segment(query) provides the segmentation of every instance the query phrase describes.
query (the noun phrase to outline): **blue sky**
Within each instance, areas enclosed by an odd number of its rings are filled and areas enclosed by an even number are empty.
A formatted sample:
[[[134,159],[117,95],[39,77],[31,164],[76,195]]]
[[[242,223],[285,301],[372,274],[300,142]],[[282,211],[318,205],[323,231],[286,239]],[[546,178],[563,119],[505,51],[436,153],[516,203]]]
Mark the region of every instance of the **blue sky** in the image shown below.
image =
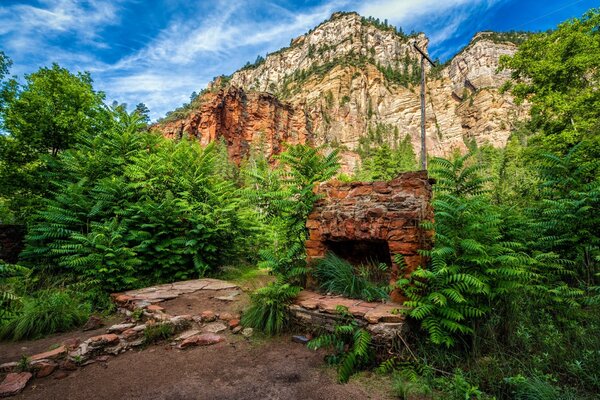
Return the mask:
[[[450,57],[466,44],[475,33],[482,30],[546,30],[569,18],[580,16],[588,9],[599,6],[597,0],[547,0],[543,1],[507,0],[308,0],[301,1],[233,0],[37,0],[24,1],[0,0],[0,47],[14,62],[12,73],[20,76],[55,62],[74,71],[86,70],[91,72],[97,89],[106,92],[108,101],[127,102],[131,107],[142,101],[150,108],[152,117],[156,118],[188,100],[191,92],[201,90],[214,76],[231,73],[246,63],[289,44],[290,40],[326,19],[335,11],[346,10],[385,19],[409,32],[413,30],[425,32],[431,39],[429,50],[432,55],[443,60]]]

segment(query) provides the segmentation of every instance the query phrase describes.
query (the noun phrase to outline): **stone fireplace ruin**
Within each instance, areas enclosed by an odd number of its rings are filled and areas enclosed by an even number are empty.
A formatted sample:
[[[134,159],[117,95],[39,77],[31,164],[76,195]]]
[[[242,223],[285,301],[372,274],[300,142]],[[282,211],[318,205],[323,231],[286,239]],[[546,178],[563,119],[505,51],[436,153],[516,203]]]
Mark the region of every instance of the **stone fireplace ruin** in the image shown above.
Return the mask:
[[[406,277],[420,265],[424,265],[424,257],[419,254],[419,249],[431,249],[433,232],[421,228],[421,221],[433,221],[432,196],[431,183],[425,171],[405,173],[390,181],[344,183],[336,181],[321,184],[314,190],[322,197],[315,204],[306,224],[309,231],[309,238],[306,242],[307,259],[309,263],[325,256],[330,251],[354,265],[369,263],[384,263],[389,266],[387,278],[390,284],[402,277]],[[397,290],[392,293],[392,301],[403,302],[403,295]],[[395,262],[397,256],[401,256],[405,264],[403,268]]]

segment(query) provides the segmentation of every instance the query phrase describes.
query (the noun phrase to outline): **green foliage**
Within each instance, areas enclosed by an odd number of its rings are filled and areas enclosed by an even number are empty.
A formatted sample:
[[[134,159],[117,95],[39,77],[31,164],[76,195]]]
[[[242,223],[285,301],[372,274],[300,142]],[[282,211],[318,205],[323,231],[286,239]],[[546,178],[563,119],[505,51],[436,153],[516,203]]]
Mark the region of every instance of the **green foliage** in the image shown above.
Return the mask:
[[[279,334],[286,328],[289,322],[289,317],[287,307],[299,293],[302,288],[277,282],[269,285],[258,290],[252,294],[251,299],[252,303],[250,308],[244,312],[241,321],[242,325],[258,330],[270,336]]]
[[[5,322],[13,317],[21,304],[21,296],[17,288],[22,280],[27,280],[31,270],[23,266],[7,264],[0,261],[0,326]]]
[[[18,364],[16,368],[18,372],[31,372],[33,369],[31,364],[31,360],[25,355],[21,355],[23,356],[19,359]]]
[[[287,151],[278,156],[281,166],[274,176],[265,170],[254,170],[254,184],[273,189],[260,196],[259,211],[265,216],[265,222],[272,223],[278,225],[277,240],[273,247],[262,250],[260,254],[263,260],[260,264],[261,267],[268,268],[290,282],[301,282],[302,278],[306,271],[305,254],[304,245],[307,238],[306,221],[318,197],[313,191],[314,185],[325,181],[334,176],[339,167],[339,159],[338,152],[334,151],[326,155],[321,154],[322,150],[305,145],[289,146]],[[250,195],[250,199],[257,199],[256,195]]]
[[[592,163],[599,158],[600,140],[600,94],[597,89],[600,79],[600,32],[597,28],[600,22],[600,11],[592,9],[581,18],[570,20],[559,25],[556,30],[531,35],[520,47],[514,57],[502,57],[501,65],[512,70],[513,80],[511,90],[518,100],[526,100],[532,103],[530,128],[537,134],[531,139],[534,147],[540,146],[547,152],[564,155],[578,143],[582,143],[575,156],[580,164]],[[592,171],[598,176],[597,166]]]
[[[25,220],[37,208],[42,197],[47,196],[50,189],[46,175],[49,170],[56,169],[54,157],[60,152],[72,147],[88,137],[96,135],[111,122],[102,101],[105,94],[93,91],[91,75],[85,73],[73,74],[55,64],[50,68],[42,68],[36,72],[25,76],[25,84],[21,86],[16,79],[11,79],[2,86],[0,96],[3,100],[0,109],[0,119],[2,127],[8,134],[0,136],[0,195],[19,221]]]
[[[334,352],[326,357],[326,361],[332,365],[338,365],[338,379],[340,383],[346,383],[357,370],[366,366],[373,361],[374,353],[371,344],[372,339],[369,333],[364,329],[359,327],[355,320],[348,316],[347,311],[339,305],[338,310],[342,316],[346,321],[335,326],[333,333],[321,335],[310,341],[307,345],[309,349],[316,350],[322,348],[329,348]]]
[[[252,223],[242,212],[239,193],[233,183],[221,175],[225,168],[216,143],[203,148],[186,141],[175,142],[142,130],[138,117],[115,109],[116,120],[114,127],[58,156],[67,176],[56,182],[56,195],[46,200],[30,229],[23,256],[30,262],[50,266],[55,274],[65,273],[98,280],[105,291],[117,291],[143,284],[179,280],[203,276],[227,259],[238,254],[237,242],[243,248],[242,234]]]
[[[399,132],[398,127],[382,124],[376,124],[374,128],[370,127],[367,135],[360,138],[358,152],[361,157],[362,163],[361,168],[356,175],[357,180],[391,180],[403,172],[412,171],[417,169],[416,156],[411,141],[410,135],[406,134],[402,140],[399,139]],[[388,145],[392,142],[392,146]]]
[[[90,314],[90,305],[82,300],[80,295],[68,289],[49,289],[38,292],[32,297],[23,298],[21,307],[15,315],[2,326],[0,330],[1,337],[15,340],[39,338],[44,335],[57,332],[64,332],[80,326],[87,320]]]
[[[316,262],[313,268],[312,273],[318,282],[322,291],[328,293],[340,294],[347,297],[361,299],[369,301],[374,301],[388,298],[388,294],[385,288],[379,287],[370,280],[369,268],[361,267],[356,268],[348,262],[338,257],[332,253],[328,253],[325,258]]]
[[[169,339],[174,333],[174,327],[172,324],[164,323],[158,323],[156,324],[148,324],[144,330],[144,344],[150,344],[155,343]]]
[[[521,251],[523,245],[504,237],[501,229],[506,219],[501,210],[493,206],[483,192],[484,180],[477,175],[481,167],[476,164],[471,165],[465,164],[473,155],[468,154],[453,161],[435,158],[431,163],[436,167],[433,171],[438,180],[436,186],[438,192],[433,203],[435,211],[435,225],[425,228],[435,228],[435,248],[423,253],[432,259],[427,269],[420,268],[412,274],[411,283],[405,286],[405,292],[410,300],[404,304],[412,308],[407,314],[420,321],[433,343],[451,346],[455,343],[456,335],[471,335],[475,333],[475,322],[489,313],[496,302],[501,302],[517,290],[522,282],[531,277],[526,267],[534,261]]]

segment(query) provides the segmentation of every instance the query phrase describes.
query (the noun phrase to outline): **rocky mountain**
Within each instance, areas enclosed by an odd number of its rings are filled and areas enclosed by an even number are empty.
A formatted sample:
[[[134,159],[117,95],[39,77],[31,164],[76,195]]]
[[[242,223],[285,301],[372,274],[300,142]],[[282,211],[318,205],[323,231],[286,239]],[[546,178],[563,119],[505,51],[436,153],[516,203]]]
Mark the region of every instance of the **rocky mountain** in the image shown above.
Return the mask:
[[[352,13],[334,13],[331,18],[305,34],[292,40],[289,46],[247,65],[229,77],[219,77],[188,105],[171,113],[156,126],[168,137],[194,136],[203,144],[221,137],[227,143],[231,157],[238,162],[256,145],[271,155],[279,153],[285,143],[311,143],[341,150],[344,172],[353,172],[359,164],[365,148],[388,143],[392,147],[408,135],[418,155],[420,148],[420,101],[419,97],[420,57],[412,43],[426,50],[429,40],[422,34],[407,35],[384,23]],[[515,104],[509,94],[502,94],[499,89],[509,76],[509,71],[498,71],[499,56],[513,54],[517,48],[515,37],[489,32],[476,34],[470,44],[444,65],[433,68],[427,66],[426,107],[427,146],[429,155],[445,155],[456,149],[465,150],[468,142],[489,143],[495,146],[504,146],[514,121],[527,115],[526,106]]]

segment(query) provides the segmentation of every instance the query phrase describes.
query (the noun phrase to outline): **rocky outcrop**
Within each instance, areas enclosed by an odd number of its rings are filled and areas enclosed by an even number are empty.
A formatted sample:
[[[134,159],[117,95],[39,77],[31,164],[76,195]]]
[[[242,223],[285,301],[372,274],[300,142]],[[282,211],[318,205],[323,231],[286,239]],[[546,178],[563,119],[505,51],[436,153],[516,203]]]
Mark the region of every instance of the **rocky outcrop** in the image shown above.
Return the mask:
[[[310,137],[307,127],[307,118],[302,112],[298,112],[289,104],[281,102],[273,94],[258,92],[247,93],[245,90],[231,86],[218,92],[205,94],[200,109],[193,111],[188,118],[168,123],[161,127],[162,132],[169,138],[181,138],[184,134],[196,138],[204,145],[216,140],[223,140],[227,146],[230,157],[237,161],[248,155],[250,150],[253,145],[262,149],[270,156],[281,152],[284,143],[305,143]]]
[[[292,40],[289,47],[268,55],[265,60],[237,71],[226,81],[219,79],[209,85],[198,106],[187,117],[157,126],[169,137],[179,137],[186,133],[197,138],[204,144],[219,138],[224,139],[234,160],[239,162],[259,142],[268,156],[282,151],[282,143],[308,143],[341,149],[344,172],[352,172],[360,164],[359,145],[393,145],[408,135],[416,152],[420,150],[419,56],[413,46],[413,42],[426,49],[429,40],[422,34],[409,36],[399,33],[395,29],[371,22],[354,13],[338,13],[305,35]],[[514,54],[518,46],[508,41],[502,41],[502,35],[483,33],[475,36],[471,43],[442,68],[435,71],[428,68],[426,120],[428,155],[448,155],[456,149],[465,150],[471,140],[480,145],[487,143],[497,147],[505,144],[515,121],[527,116],[527,105],[516,105],[509,94],[499,92],[499,88],[509,77],[509,71],[498,71],[499,57]]]

